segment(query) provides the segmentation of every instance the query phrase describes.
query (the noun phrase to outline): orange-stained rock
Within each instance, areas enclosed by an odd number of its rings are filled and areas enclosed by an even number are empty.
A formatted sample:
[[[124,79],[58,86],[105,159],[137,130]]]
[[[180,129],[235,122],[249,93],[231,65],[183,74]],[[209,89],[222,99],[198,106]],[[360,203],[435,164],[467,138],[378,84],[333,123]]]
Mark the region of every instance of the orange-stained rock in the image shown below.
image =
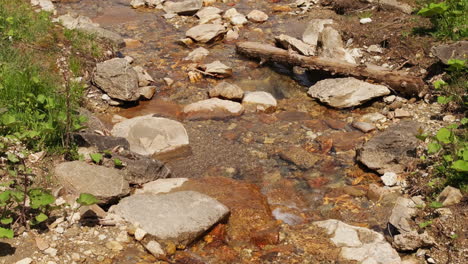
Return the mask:
[[[306,120],[302,121],[302,124],[310,129],[315,132],[321,132],[326,130],[330,128],[328,126],[324,121],[317,119],[313,119],[315,120]]]
[[[347,123],[340,120],[331,119],[327,119],[323,121],[331,128],[337,130],[341,130],[345,128],[346,124]]]
[[[256,185],[238,181],[232,179],[220,177],[202,177],[204,178],[191,179],[178,188],[172,191],[191,190],[206,194],[216,199],[230,209],[231,213],[228,219],[227,226],[227,237],[228,243],[250,243],[254,237],[257,240],[273,241],[269,238],[264,239],[259,237],[259,232],[263,230],[267,230],[278,225],[272,216],[270,208],[265,197]],[[271,238],[271,233],[265,232],[264,234]]]
[[[339,132],[331,133],[327,133],[323,135],[316,138],[317,141],[326,145],[328,140],[332,140],[334,149],[338,152],[343,151],[354,149],[361,143],[364,141],[364,134],[360,132],[356,131],[348,132],[343,132]]]

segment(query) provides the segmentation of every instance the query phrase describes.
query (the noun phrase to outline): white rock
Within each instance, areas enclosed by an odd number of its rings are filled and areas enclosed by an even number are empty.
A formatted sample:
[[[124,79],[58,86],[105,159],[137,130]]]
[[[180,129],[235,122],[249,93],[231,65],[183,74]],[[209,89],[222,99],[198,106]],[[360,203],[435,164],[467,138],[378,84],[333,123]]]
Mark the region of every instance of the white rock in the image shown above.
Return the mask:
[[[360,21],[361,24],[366,24],[372,22],[372,19],[370,18],[364,18],[360,19]]]
[[[266,21],[267,19],[268,21],[268,15],[265,13],[259,10],[252,10],[247,16],[248,20],[258,23],[261,23]]]
[[[383,51],[381,47],[377,45],[370,45],[367,49],[368,52],[382,53]]]
[[[246,17],[242,14],[238,12],[235,8],[231,8],[224,13],[224,18],[228,19],[231,23],[233,25],[237,26],[241,26],[247,23],[248,23],[248,21]]]
[[[137,8],[146,6],[146,0],[132,0],[130,3],[130,4],[133,8]]]
[[[57,249],[50,247],[48,248],[45,250],[44,249],[44,253],[49,255],[53,257],[55,257],[57,254]]]
[[[44,11],[51,12],[55,14],[56,12],[56,10],[51,0],[31,0],[31,4],[37,6],[38,6]]]
[[[186,36],[195,40],[202,43],[206,43],[210,41],[219,35],[225,33],[226,29],[223,25],[215,24],[202,24],[191,28],[186,32]]]
[[[298,39],[289,36],[284,34],[280,34],[282,35],[275,37],[276,42],[282,46],[282,47],[287,49],[291,48],[296,51],[303,55],[308,56],[314,56],[315,54],[315,48],[305,43]]]
[[[228,77],[232,75],[232,68],[224,64],[219,61],[215,61],[211,63],[205,65],[205,72],[211,74],[215,75],[220,78]]]
[[[242,99],[244,95],[244,92],[239,86],[223,81],[214,87],[209,90],[209,96],[212,97],[219,97],[229,99]]]
[[[333,20],[331,19],[313,19],[308,23],[307,27],[302,36],[302,40],[306,43],[310,45],[315,48],[318,44],[318,41],[320,37],[320,34],[323,30],[325,25],[333,24]]]
[[[143,185],[142,189],[138,189],[134,192],[138,194],[145,193],[150,193],[154,194],[167,193],[174,189],[179,187],[183,185],[188,179],[189,178],[168,178],[166,179],[159,179],[155,181],[150,182]]]
[[[336,108],[346,108],[360,105],[367,101],[380,96],[388,95],[390,91],[386,86],[372,84],[350,77],[346,78],[326,79],[318,82],[309,88],[308,94],[313,97],[318,99],[322,102]]]
[[[190,60],[196,62],[202,61],[205,57],[209,55],[209,51],[206,49],[202,47],[199,47],[189,53],[185,60]]]
[[[145,245],[145,247],[149,252],[155,256],[158,256],[165,255],[165,253],[161,246],[158,242],[154,241],[150,241],[149,243]]]
[[[174,152],[189,145],[189,140],[188,135],[184,127],[180,122],[165,118],[155,117],[151,115],[146,115],[125,120],[115,125],[111,132],[113,136],[126,138],[129,142],[130,146],[130,150],[139,154],[144,155],[151,156],[165,153]]]
[[[277,106],[277,102],[276,100],[270,93],[261,91],[255,91],[257,92],[252,92],[246,93],[242,101],[243,106],[249,111],[271,112],[275,110]]]
[[[33,259],[31,258],[25,258],[21,260],[16,262],[15,264],[29,264],[33,262]]]
[[[398,177],[396,173],[392,172],[386,172],[381,178],[382,182],[387,186],[393,186],[397,185],[398,181]]]
[[[188,119],[215,119],[231,117],[240,116],[244,111],[244,107],[240,103],[234,102],[228,100],[224,100],[216,98],[212,98],[210,99],[204,100],[194,103],[185,106],[183,111],[186,115]]]
[[[143,67],[139,66],[134,66],[133,68],[136,72],[138,75],[138,83],[140,87],[147,86],[152,82],[154,82],[154,80],[152,77]]]
[[[233,29],[229,30],[228,31],[226,34],[226,41],[231,41],[235,40],[239,38],[239,32],[236,30],[231,30]]]
[[[222,12],[222,10],[218,8],[209,6],[205,7],[204,7],[198,11],[195,15],[200,19],[207,16],[216,15],[220,15]]]
[[[136,240],[139,241],[144,240],[142,239],[146,236],[147,232],[144,230],[140,228],[137,228],[134,235]]]

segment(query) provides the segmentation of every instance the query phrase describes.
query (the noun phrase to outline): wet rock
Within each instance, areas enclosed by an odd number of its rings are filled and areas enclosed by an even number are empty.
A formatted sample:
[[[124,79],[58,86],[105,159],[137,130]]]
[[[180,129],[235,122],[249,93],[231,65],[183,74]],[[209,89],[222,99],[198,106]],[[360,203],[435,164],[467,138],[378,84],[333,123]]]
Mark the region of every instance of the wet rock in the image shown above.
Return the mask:
[[[142,188],[137,190],[136,191],[137,194],[146,193],[156,194],[167,193],[178,187],[182,186],[184,183],[188,181],[188,178],[169,178],[167,179],[160,179],[144,184]]]
[[[184,246],[190,243],[200,235],[222,219],[229,213],[229,209],[218,201],[206,195],[193,191],[182,191],[166,194],[138,194],[122,199],[117,205],[112,207],[111,211],[121,217],[133,224],[137,224],[151,236],[155,237],[160,242],[171,242]]]
[[[117,99],[125,101],[136,101],[141,96],[138,92],[138,75],[136,71],[132,69],[131,65],[129,64],[127,60],[119,58],[114,58],[97,64],[93,74],[93,82],[111,97]]]
[[[308,24],[302,36],[302,40],[307,44],[311,45],[314,50],[315,50],[318,45],[318,42],[320,38],[320,34],[323,30],[326,24],[327,25],[333,24],[333,20],[331,19],[312,19]]]
[[[148,1],[145,0],[132,0],[130,3],[130,4],[133,8],[137,8],[146,6],[146,2]]]
[[[240,103],[234,102],[228,100],[224,100],[216,98],[212,98],[210,99],[204,100],[190,104],[184,107],[183,111],[186,115],[187,119],[191,120],[200,119],[220,119],[224,118],[240,116],[244,111],[244,107]]]
[[[261,23],[266,21],[267,19],[268,21],[268,15],[265,13],[259,10],[252,10],[247,16],[248,20],[253,21],[251,22]]]
[[[448,206],[453,205],[460,203],[463,197],[463,196],[460,190],[456,188],[449,186],[448,186],[444,188],[444,189],[439,195],[437,198],[437,201],[441,201],[444,206]]]
[[[166,1],[163,8],[166,13],[175,13],[181,15],[192,15],[202,8],[203,2],[203,0],[186,0],[177,2],[170,1]]]
[[[219,97],[229,99],[242,99],[244,95],[244,91],[238,86],[224,81],[209,90],[209,96],[212,97]]]
[[[152,158],[127,151],[121,151],[118,153],[112,153],[112,160],[109,160],[109,164],[104,164],[110,167],[114,167],[114,163],[113,159],[117,159],[121,160],[125,167],[121,170],[124,176],[125,180],[132,184],[136,184],[141,185],[159,179],[163,179],[171,176],[171,171],[160,161]]]
[[[370,184],[369,187],[367,194],[367,198],[372,201],[377,202],[383,200],[387,197],[390,197],[390,195],[395,196],[399,196],[398,189],[394,188],[385,187],[381,187],[375,184]]]
[[[387,186],[395,186],[398,182],[398,177],[396,173],[392,172],[386,172],[381,178],[382,182]]]
[[[390,90],[386,86],[372,84],[350,77],[346,78],[326,79],[318,82],[309,88],[308,94],[314,98],[318,99],[322,102],[336,108],[346,108],[360,105],[374,98],[389,94]]]
[[[365,122],[353,122],[352,125],[354,127],[365,133],[368,133],[375,130],[376,128],[373,124]]]
[[[363,141],[364,134],[358,131],[347,132],[339,131],[338,132],[326,133],[316,138],[316,141],[320,143],[323,152],[325,153],[329,151],[332,146],[335,151],[339,152],[351,150],[355,149],[358,145],[362,143]]]
[[[230,21],[232,25],[237,26],[241,26],[247,23],[248,22],[246,17],[242,14],[238,12],[235,8],[231,8],[224,13],[224,18],[225,18]]]
[[[343,41],[339,32],[335,29],[329,26],[323,29],[321,33],[322,50],[319,56],[333,59],[345,61],[350,63],[355,64],[355,59],[344,47]]]
[[[416,216],[416,204],[410,199],[402,197],[399,197],[396,202],[392,210],[389,220],[389,224],[391,225],[401,234],[407,233],[412,231],[411,223],[413,223],[412,217]]]
[[[369,168],[375,170],[381,174],[388,172],[400,173],[404,172],[406,168],[416,157],[416,149],[419,143],[419,142],[416,136],[420,127],[419,122],[407,120],[391,126],[384,131],[378,134],[365,143],[361,149],[358,152],[357,160],[361,162]]]
[[[410,117],[412,116],[411,113],[405,110],[401,109],[396,109],[394,113],[395,113],[395,118],[401,118]]]
[[[157,87],[155,86],[144,86],[139,88],[139,93],[141,97],[148,100],[152,98],[156,92]]]
[[[158,242],[153,240],[154,241],[151,241],[144,246],[150,253],[157,257],[159,257],[165,255],[165,253],[161,246]]]
[[[379,113],[370,113],[363,115],[360,119],[361,121],[366,122],[373,123],[380,122],[384,122],[388,119],[385,116]]]
[[[154,83],[154,80],[151,75],[148,74],[148,73],[143,67],[139,66],[134,66],[133,68],[136,73],[137,73],[138,77],[138,85],[142,87],[147,86],[152,83]]]
[[[315,49],[311,46],[305,43],[298,39],[282,34],[279,36],[275,37],[275,41],[282,47],[287,49],[291,48],[296,51],[303,55],[308,56],[314,56],[315,54]]]
[[[86,193],[92,194],[105,203],[128,194],[130,190],[129,185],[120,171],[116,169],[107,168],[102,166],[91,165],[81,161],[75,161],[71,162],[65,162],[56,166],[55,171],[55,175],[60,183],[67,189],[75,194]]]
[[[270,93],[261,91],[258,91],[254,92],[247,92],[242,101],[243,106],[244,106],[247,111],[256,112],[265,112],[270,113],[275,111],[277,106],[277,102],[275,98]]]
[[[387,264],[391,263],[395,264],[399,264],[401,260],[398,254],[384,238],[383,235],[369,229],[355,226],[349,225],[337,220],[329,219],[329,220],[314,222],[313,224],[325,229],[329,235],[332,235],[331,241],[337,246],[341,248],[340,256],[344,259],[357,261],[360,263],[366,263]]]
[[[231,41],[235,40],[239,38],[239,34],[238,30],[231,30],[233,29],[229,30],[228,31],[226,34],[226,41]]]
[[[89,18],[84,16],[80,16],[76,15],[67,14],[59,17],[58,16],[58,20],[65,28],[73,30],[74,29],[85,32],[89,34],[93,34],[99,38],[106,39],[112,42],[118,46],[121,47],[125,46],[125,42],[123,38],[118,34],[100,27],[99,24],[95,23]]]
[[[202,24],[191,28],[186,32],[186,36],[197,41],[202,43],[206,43],[212,40],[221,34],[225,33],[226,29],[223,25],[215,24]]]
[[[81,147],[96,147],[99,151],[110,150],[118,146],[122,147],[128,150],[130,146],[128,142],[125,138],[108,136],[104,136],[93,133],[80,132],[73,135],[74,141]]]
[[[311,153],[300,147],[296,147],[295,146],[284,149],[279,154],[281,158],[296,165],[297,166],[302,169],[309,169],[313,167],[320,159],[320,157]]]
[[[197,12],[196,15],[197,17],[201,19],[204,17],[215,15],[220,15],[223,11],[220,9],[215,7],[207,6],[208,7],[204,7]]]
[[[468,56],[468,41],[459,41],[452,44],[445,44],[433,47],[432,51],[444,64],[448,64],[449,59],[454,59],[465,60]]]
[[[194,62],[198,62],[202,61],[205,57],[209,55],[209,51],[206,49],[202,47],[200,47],[196,49],[192,51],[191,51],[185,59],[186,60],[190,60]]]
[[[221,15],[217,14],[213,14],[215,15],[210,15],[200,18],[199,23],[200,24],[223,24],[222,18]]]
[[[258,240],[261,239],[260,233],[265,230],[269,231],[262,234],[269,238],[274,237],[278,238],[278,230],[275,230],[276,222],[272,216],[271,211],[266,198],[255,184],[251,184],[222,177],[202,177],[204,178],[190,179],[174,191],[188,190],[195,191],[211,196],[228,207],[231,212],[227,224],[227,237],[226,241],[235,245],[241,242],[247,243],[251,242],[254,237]],[[279,241],[269,241],[274,244]]]
[[[429,247],[435,245],[436,242],[435,242],[434,238],[430,236],[427,232],[420,234],[416,231],[415,230],[410,232],[397,235],[393,237],[393,241],[392,245],[398,250],[403,251],[413,251],[423,247]]]
[[[209,74],[213,75],[217,77],[222,78],[230,77],[232,74],[232,68],[224,64],[219,61],[215,61],[211,63],[205,65],[205,72]]]
[[[165,155],[178,154],[179,152],[187,149],[189,145],[189,141],[187,133],[184,127],[180,122],[165,118],[158,117],[154,117],[151,115],[146,115],[125,120],[115,125],[111,132],[113,136],[126,138],[130,145],[130,150],[141,155],[159,157],[157,156]]]

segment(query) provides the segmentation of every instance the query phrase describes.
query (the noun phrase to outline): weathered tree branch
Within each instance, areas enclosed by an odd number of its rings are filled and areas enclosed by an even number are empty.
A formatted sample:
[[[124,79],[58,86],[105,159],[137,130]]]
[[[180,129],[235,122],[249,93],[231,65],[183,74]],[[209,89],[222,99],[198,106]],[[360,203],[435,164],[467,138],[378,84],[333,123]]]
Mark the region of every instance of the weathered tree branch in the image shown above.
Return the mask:
[[[425,82],[420,78],[408,75],[406,72],[398,71],[384,70],[380,67],[364,66],[357,65],[342,61],[319,57],[312,57],[304,56],[270,45],[257,42],[241,42],[237,44],[237,52],[248,57],[260,59],[263,61],[268,61],[284,63],[314,70],[321,70],[337,74],[354,77],[359,79],[370,80],[387,85],[399,93],[409,96],[421,95],[425,88]]]

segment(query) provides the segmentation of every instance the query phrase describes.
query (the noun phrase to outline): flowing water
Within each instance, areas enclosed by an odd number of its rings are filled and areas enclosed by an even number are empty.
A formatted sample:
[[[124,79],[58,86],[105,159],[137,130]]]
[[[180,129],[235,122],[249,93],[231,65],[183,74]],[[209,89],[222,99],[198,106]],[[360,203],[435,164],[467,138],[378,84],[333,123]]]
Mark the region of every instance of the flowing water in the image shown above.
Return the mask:
[[[222,120],[191,121],[183,120],[181,113],[183,105],[207,98],[207,89],[221,81],[209,77],[192,84],[187,78],[187,68],[190,63],[182,59],[198,45],[189,48],[176,42],[183,37],[186,30],[198,23],[195,17],[177,17],[165,20],[163,11],[151,9],[132,9],[125,0],[83,0],[57,4],[60,13],[73,12],[87,16],[105,28],[117,32],[125,38],[139,40],[120,51],[123,56],[132,56],[135,60],[134,65],[142,65],[155,79],[170,78],[175,82],[170,88],[163,81],[158,81],[158,92],[152,100],[138,103],[139,105],[118,110],[116,114],[129,118],[142,115],[153,114],[180,120],[186,128],[190,139],[191,155],[167,162],[175,177],[197,178],[204,176],[221,176],[256,184],[267,198],[274,216],[285,223],[292,225],[307,223],[313,220],[336,218],[347,222],[378,229],[388,208],[370,208],[366,195],[368,184],[379,179],[374,174],[363,171],[354,161],[356,147],[369,136],[352,128],[350,122],[366,112],[374,112],[372,105],[364,110],[334,110],[319,104],[306,95],[307,87],[300,84],[309,85],[325,76],[317,73],[293,77],[291,69],[278,65],[274,67],[259,66],[257,62],[240,57],[235,51],[235,43],[222,41],[202,46],[210,50],[210,55],[203,61],[207,63],[217,60],[233,68],[233,77],[226,80],[240,86],[246,91],[268,91],[278,99],[278,110],[272,114],[245,114],[238,118]],[[269,42],[273,36],[282,33],[299,37],[304,29],[304,18],[281,12],[270,12],[274,1],[241,1],[236,2],[235,6],[238,11],[245,14],[254,9],[269,10],[270,19],[264,24],[249,24],[240,30],[241,40]],[[297,146],[320,158],[311,169],[303,170],[279,157],[286,152],[301,157],[301,152],[296,154]],[[231,8],[226,4],[217,3],[224,10]],[[293,1],[279,1],[283,6]]]

